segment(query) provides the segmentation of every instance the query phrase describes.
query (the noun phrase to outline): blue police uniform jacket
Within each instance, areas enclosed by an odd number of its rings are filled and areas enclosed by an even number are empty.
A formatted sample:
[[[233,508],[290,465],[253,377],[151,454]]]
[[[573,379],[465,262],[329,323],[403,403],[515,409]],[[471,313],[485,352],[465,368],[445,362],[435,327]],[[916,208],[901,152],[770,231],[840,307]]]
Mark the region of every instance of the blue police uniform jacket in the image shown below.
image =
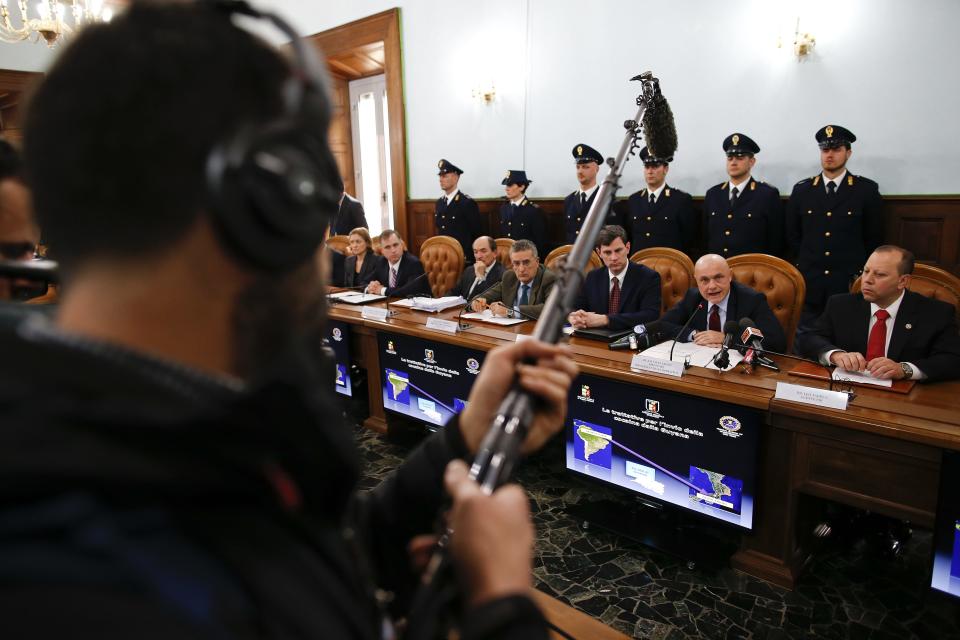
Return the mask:
[[[691,196],[687,193],[666,185],[653,205],[649,201],[649,190],[645,188],[631,195],[627,202],[627,231],[631,239],[631,252],[651,247],[668,247],[682,251],[697,244],[697,219]]]
[[[777,256],[782,249],[784,229],[782,206],[778,189],[765,183],[751,178],[745,185],[735,202],[730,203],[730,185],[727,181],[708,190],[704,199],[704,215],[708,253],[715,253],[727,258],[744,253],[764,253]]]
[[[459,242],[463,250],[467,264],[474,262],[472,244],[475,239],[482,235],[481,220],[477,203],[469,196],[459,191],[448,205],[445,196],[440,197],[435,204],[434,222],[437,234],[453,237]]]
[[[542,211],[525,197],[517,207],[508,201],[500,207],[500,233],[501,237],[511,238],[515,240],[526,239],[534,243],[538,250],[539,255],[544,256],[547,248],[546,233],[546,223]]]
[[[573,244],[579,235],[582,225],[599,192],[599,186],[581,206],[580,191],[578,190],[566,196],[563,203],[565,240],[567,244]],[[621,224],[620,214],[610,205],[605,221],[605,225]]]

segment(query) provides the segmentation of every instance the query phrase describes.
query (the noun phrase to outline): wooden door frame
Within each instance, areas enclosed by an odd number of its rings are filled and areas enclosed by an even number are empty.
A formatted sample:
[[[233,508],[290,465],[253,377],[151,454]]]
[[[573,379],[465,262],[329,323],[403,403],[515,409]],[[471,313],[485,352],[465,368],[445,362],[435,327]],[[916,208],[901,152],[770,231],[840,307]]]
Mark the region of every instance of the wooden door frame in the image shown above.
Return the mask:
[[[391,186],[394,209],[394,226],[409,243],[410,233],[407,211],[407,179],[405,122],[402,59],[400,31],[400,8],[394,8],[332,29],[314,34],[305,38],[318,46],[322,53],[330,56],[342,54],[358,47],[378,42],[384,42],[384,72],[386,84],[390,142],[390,155],[392,182]]]

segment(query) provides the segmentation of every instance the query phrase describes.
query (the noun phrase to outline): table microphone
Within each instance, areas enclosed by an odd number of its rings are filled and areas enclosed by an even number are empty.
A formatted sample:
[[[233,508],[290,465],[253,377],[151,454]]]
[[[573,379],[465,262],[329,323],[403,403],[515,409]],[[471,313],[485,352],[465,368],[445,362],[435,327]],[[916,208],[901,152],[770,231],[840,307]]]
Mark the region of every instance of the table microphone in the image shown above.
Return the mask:
[[[670,349],[669,359],[671,362],[676,344],[680,337],[689,326],[698,312],[704,308],[703,302],[700,302],[675,337],[674,342]],[[685,368],[688,366],[685,362]]]
[[[464,330],[471,327],[471,325],[462,321],[462,316],[465,311],[470,308],[473,301],[481,297],[495,287],[500,284],[499,280],[482,291],[466,299],[466,303],[461,309],[457,319],[459,329]]]
[[[608,349],[613,350],[630,350],[647,349],[667,339],[667,334],[660,321],[653,321],[649,323],[636,325],[630,334],[623,336],[608,344]]]
[[[740,339],[741,343],[747,346],[743,361],[746,365],[751,366],[756,362],[756,364],[770,368],[778,372],[780,368],[771,360],[761,355],[763,351],[762,342],[764,335],[749,317],[743,317],[739,322],[739,328],[743,329]]]
[[[721,348],[713,358],[713,363],[721,372],[729,366],[729,349],[736,335],[739,331],[739,325],[736,321],[730,320],[725,323],[724,328],[724,340]]]

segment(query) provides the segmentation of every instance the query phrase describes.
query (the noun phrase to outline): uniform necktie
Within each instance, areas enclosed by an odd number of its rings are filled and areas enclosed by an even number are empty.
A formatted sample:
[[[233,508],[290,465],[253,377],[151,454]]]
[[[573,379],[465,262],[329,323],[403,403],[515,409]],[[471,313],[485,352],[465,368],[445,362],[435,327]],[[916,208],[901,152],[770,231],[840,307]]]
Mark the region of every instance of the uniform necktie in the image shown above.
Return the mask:
[[[580,205],[582,209],[586,204],[587,200],[587,196],[585,192],[581,192],[580,197]]]
[[[521,305],[529,305],[529,298],[528,294],[530,285],[528,284],[521,284],[521,293],[518,304]]]
[[[738,197],[739,193],[739,191],[738,187],[733,187],[731,190],[730,198],[730,202],[732,203],[736,201]]]
[[[827,190],[828,196],[831,196],[835,194],[836,190],[836,183],[835,183],[831,181],[827,183]]]
[[[650,193],[649,201],[651,205],[655,204],[656,200],[656,197],[654,193]]]
[[[875,358],[881,357],[885,357],[887,331],[886,320],[891,316],[885,309],[878,309],[876,313],[874,314],[877,320],[870,332],[867,347],[866,359],[868,363]]]
[[[395,288],[397,280],[397,272],[395,268],[391,267],[389,277],[389,282],[388,284],[389,288]]]
[[[619,312],[620,306],[620,297],[621,291],[619,283],[619,278],[613,278],[612,288],[609,295],[608,310],[608,314],[615,314]]]
[[[446,197],[445,196],[441,198],[439,205],[439,210],[441,213],[445,212],[448,206],[448,202]]]
[[[713,305],[710,312],[708,322],[708,330],[720,332],[721,328],[719,309],[718,305]]]

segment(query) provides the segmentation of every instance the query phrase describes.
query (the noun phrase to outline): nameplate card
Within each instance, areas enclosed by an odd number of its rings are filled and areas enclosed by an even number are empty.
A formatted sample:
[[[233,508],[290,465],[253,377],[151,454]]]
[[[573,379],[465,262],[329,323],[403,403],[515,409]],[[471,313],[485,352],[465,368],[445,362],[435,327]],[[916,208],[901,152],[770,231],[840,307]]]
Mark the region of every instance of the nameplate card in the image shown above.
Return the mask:
[[[517,333],[515,342],[521,342],[527,340],[531,340],[535,337],[531,334],[518,334]]]
[[[427,319],[426,328],[429,329],[441,331],[454,334],[458,332],[459,326],[458,321],[439,319],[441,318],[431,317]]]
[[[846,410],[849,398],[848,394],[844,392],[818,389],[800,385],[782,382],[777,382],[775,398],[784,400],[841,410]]]
[[[376,320],[384,323],[391,314],[388,308],[384,307],[362,306],[362,319]]]
[[[675,377],[682,377],[684,370],[684,362],[672,361],[639,354],[635,354],[631,361],[631,370],[643,371]]]

